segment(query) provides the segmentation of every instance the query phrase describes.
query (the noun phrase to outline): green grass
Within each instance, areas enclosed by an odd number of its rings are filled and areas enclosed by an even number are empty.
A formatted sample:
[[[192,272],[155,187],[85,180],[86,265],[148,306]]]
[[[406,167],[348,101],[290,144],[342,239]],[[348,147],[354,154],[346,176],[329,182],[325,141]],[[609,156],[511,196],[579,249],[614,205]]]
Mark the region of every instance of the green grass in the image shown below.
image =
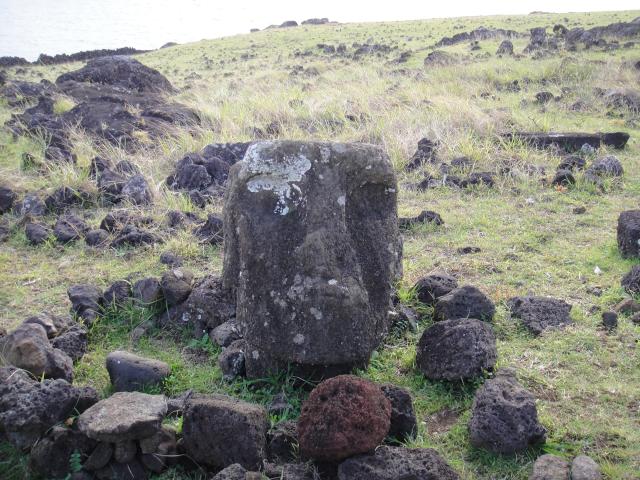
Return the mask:
[[[640,58],[640,46],[608,52],[596,49],[565,52],[544,59],[494,57],[500,40],[481,42],[481,52],[470,52],[465,43],[443,49],[458,56],[459,62],[452,66],[423,68],[423,60],[439,38],[482,26],[524,30],[541,25],[593,26],[634,19],[640,12],[512,16],[300,27],[198,42],[139,55],[138,60],[161,71],[180,90],[175,99],[199,110],[205,122],[197,132],[179,131],[134,154],[92,141],[80,132],[74,132],[74,150],[80,160],[75,168],[21,168],[24,151],[42,161],[44,139],[12,138],[8,132],[0,132],[0,179],[23,192],[47,193],[64,184],[96,191],[88,173],[90,159],[98,153],[117,161],[128,157],[140,166],[156,191],[156,204],[146,212],[161,223],[170,208],[198,212],[185,195],[167,191],[162,182],[182,155],[212,142],[251,140],[253,129],[276,123],[281,131],[277,138],[372,142],[385,148],[397,169],[400,186],[399,211],[402,216],[414,215],[425,209],[439,211],[446,223],[441,227],[416,227],[404,235],[404,277],[399,287],[400,300],[417,308],[422,315],[417,333],[393,333],[360,376],[407,387],[413,394],[420,434],[411,446],[435,448],[466,479],[528,479],[534,459],[544,451],[568,457],[588,453],[600,464],[607,479],[637,479],[640,470],[639,329],[623,315],[617,332],[607,335],[599,327],[601,313],[625,297],[619,280],[637,261],[621,259],[614,235],[619,212],[636,207],[640,188],[640,118],[631,111],[609,112],[594,88],[638,88],[640,73],[630,65]],[[520,381],[537,396],[539,416],[549,433],[544,447],[514,456],[495,455],[470,447],[467,428],[476,383],[460,385],[427,381],[415,368],[415,346],[423,329],[430,325],[430,309],[418,304],[411,288],[420,277],[436,271],[446,272],[485,291],[498,304],[495,322],[500,366],[516,366]],[[88,281],[102,287],[122,278],[133,280],[163,273],[158,257],[165,249],[177,252],[196,275],[222,272],[222,249],[200,245],[190,232],[173,235],[164,246],[98,251],[80,244],[28,246],[19,218],[7,216],[11,234],[0,250],[0,318],[7,329],[37,311],[68,312],[67,286]],[[542,184],[540,176],[497,177],[496,187],[463,191],[443,187],[421,192],[408,188],[431,169],[406,174],[402,169],[424,135],[441,143],[437,153],[444,162],[463,155],[474,161],[474,171],[496,171],[503,163],[543,165],[549,178],[561,158],[556,154],[501,140],[498,134],[513,129],[551,131],[628,131],[632,137],[626,150],[613,152],[624,165],[625,175],[620,182],[607,181],[604,193],[581,180],[572,188],[559,190]],[[206,339],[192,339],[190,331],[151,331],[138,343],[132,342],[131,331],[150,316],[150,310],[130,307],[112,311],[91,329],[90,350],[76,367],[76,384],[93,386],[104,396],[111,392],[104,362],[109,351],[125,349],[168,362],[173,372],[162,389],[171,396],[189,389],[203,393],[222,392],[266,405],[283,390],[294,408],[271,422],[296,418],[306,393],[299,380],[286,373],[258,382],[223,382],[216,361],[218,350]],[[509,316],[504,303],[512,296],[530,293],[561,298],[573,304],[574,327],[534,337]],[[384,58],[364,57],[358,61],[323,55],[315,44],[363,43],[369,40],[398,47]],[[0,478],[26,478],[25,457],[0,444]],[[8,76],[35,81],[78,68],[79,64],[29,67],[23,75],[10,68]],[[430,427],[435,414],[446,409],[454,411],[451,427],[435,433]],[[558,96],[565,89],[562,99],[542,107],[534,103],[535,93],[546,89]],[[88,209],[88,222],[97,227],[107,209]],[[17,112],[0,100],[0,123]],[[293,66],[317,70],[318,75],[290,75]],[[463,256],[455,251],[464,246],[479,246],[482,252]],[[407,49],[413,52],[408,64],[391,62]],[[523,90],[513,93],[500,88],[517,79]],[[187,478],[181,470],[172,470],[156,478]],[[513,40],[517,54],[528,42],[526,37]],[[73,106],[65,99],[58,99],[56,108],[63,111]],[[580,99],[587,109],[577,112],[569,108]],[[220,201],[200,213],[221,212]],[[575,206],[587,207],[583,216],[571,213]],[[595,285],[604,291],[599,298],[590,293]],[[297,57],[294,52],[312,51],[312,55]]]

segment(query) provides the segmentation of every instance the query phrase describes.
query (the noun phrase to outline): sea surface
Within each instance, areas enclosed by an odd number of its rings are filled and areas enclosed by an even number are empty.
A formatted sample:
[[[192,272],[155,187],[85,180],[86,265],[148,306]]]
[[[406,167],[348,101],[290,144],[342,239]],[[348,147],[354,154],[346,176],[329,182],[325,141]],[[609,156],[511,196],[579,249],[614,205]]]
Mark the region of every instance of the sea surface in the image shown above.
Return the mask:
[[[155,49],[168,42],[183,43],[249,32],[251,28],[262,28],[288,20],[300,21],[314,17],[324,17],[341,22],[389,21],[461,16],[526,13],[534,10],[557,11],[583,11],[609,9],[630,9],[637,0],[611,0],[603,4],[601,0],[520,0],[516,2],[501,0],[450,0],[446,3],[426,0],[325,0],[319,1],[297,0],[6,0],[0,0],[0,56],[18,56],[34,61],[41,52],[50,55],[105,48],[131,47],[139,49]]]

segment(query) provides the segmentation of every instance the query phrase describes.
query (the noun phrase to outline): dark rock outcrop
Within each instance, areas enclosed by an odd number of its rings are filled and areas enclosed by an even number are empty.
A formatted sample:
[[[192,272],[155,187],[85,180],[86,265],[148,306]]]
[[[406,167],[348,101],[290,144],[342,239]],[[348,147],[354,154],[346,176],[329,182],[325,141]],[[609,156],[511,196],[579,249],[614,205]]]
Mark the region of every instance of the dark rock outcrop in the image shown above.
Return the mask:
[[[469,32],[462,32],[450,37],[444,37],[435,44],[436,47],[442,47],[474,41],[479,41],[500,38],[506,38],[506,39],[518,37],[518,32],[511,30],[487,28],[482,26]]]
[[[6,439],[18,448],[29,448],[47,431],[55,425],[65,420],[76,411],[80,413],[98,400],[96,391],[88,387],[78,388],[72,386],[64,380],[46,380],[42,382],[36,381],[25,372],[11,367],[1,367],[0,372],[0,427]]]
[[[167,103],[161,94],[175,91],[168,80],[157,71],[146,66],[132,58],[124,56],[108,56],[91,60],[81,69],[63,74],[52,84],[10,85],[21,93],[26,89],[32,99],[38,100],[38,105],[27,110],[22,114],[16,115],[7,123],[16,133],[45,134],[51,139],[45,153],[45,159],[52,161],[75,161],[68,136],[67,125],[73,125],[84,129],[88,134],[126,148],[135,148],[145,142],[144,138],[153,138],[167,133],[173,125],[188,126],[199,122],[199,117],[195,112],[179,104]],[[59,115],[54,111],[51,96],[60,93],[70,97],[76,104],[73,108]],[[11,95],[6,86],[3,90],[4,95]]]
[[[599,148],[603,145],[620,149],[624,148],[630,136],[628,133],[621,132],[607,133],[537,133],[515,132],[503,135],[508,139],[516,139],[537,148],[547,148],[552,146],[556,146],[567,152],[574,152],[578,151],[586,144],[594,148]]]

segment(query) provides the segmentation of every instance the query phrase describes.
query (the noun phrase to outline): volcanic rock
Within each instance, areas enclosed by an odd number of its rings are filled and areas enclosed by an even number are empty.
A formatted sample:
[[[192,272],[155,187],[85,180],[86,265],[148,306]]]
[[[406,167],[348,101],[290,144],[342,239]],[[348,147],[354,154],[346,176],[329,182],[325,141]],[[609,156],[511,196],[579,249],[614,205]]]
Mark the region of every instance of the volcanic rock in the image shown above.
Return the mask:
[[[416,362],[418,367],[427,378],[435,380],[447,380],[451,381],[471,379],[482,375],[485,371],[492,370],[496,363],[497,357],[496,340],[492,328],[488,323],[469,318],[470,319],[447,320],[435,323],[424,331],[417,347],[417,355]]]
[[[357,454],[371,451],[381,443],[389,431],[391,418],[391,404],[378,385],[351,375],[342,375],[324,381],[314,388],[308,398],[304,403],[298,423],[298,435],[300,450],[303,455],[320,461],[335,462]]]
[[[537,413],[534,396],[520,385],[515,377],[515,373],[510,369],[501,369],[495,378],[487,381],[476,393],[472,408],[472,415],[469,427],[471,444],[478,448],[484,448],[494,453],[509,454],[524,450],[529,447],[544,443],[546,435],[546,429],[539,423]]]
[[[435,304],[434,313],[434,318],[441,320],[469,318],[474,318],[488,321],[492,320],[495,313],[495,307],[493,303],[487,296],[474,286],[465,285],[461,287],[454,289],[445,295],[438,298]]]
[[[170,374],[170,366],[164,362],[158,360],[141,357],[132,353],[123,351],[114,351],[107,356],[106,361],[106,367],[113,387],[115,391],[141,391],[146,388],[162,387],[164,381]]]
[[[255,378],[288,365],[296,369],[316,372],[320,376],[348,371],[355,366],[364,365],[389,328],[388,312],[392,284],[401,272],[401,239],[398,234],[396,211],[397,186],[392,166],[383,151],[371,145],[273,141],[254,143],[248,150],[243,161],[232,167],[225,201],[223,286],[237,301],[237,322],[244,333],[247,344],[246,368],[248,377]]]
[[[266,454],[266,436],[268,428],[267,412],[260,406],[222,395],[197,395],[191,397],[187,402],[183,418],[183,435],[185,452],[196,462],[214,467],[221,468],[237,463],[250,470],[259,469]]]
[[[514,297],[507,302],[508,307],[511,311],[512,316],[520,319],[527,328],[533,333],[537,335],[548,329],[555,329],[564,328],[573,323],[570,316],[572,306],[562,300],[545,297],[526,296],[524,297]]]

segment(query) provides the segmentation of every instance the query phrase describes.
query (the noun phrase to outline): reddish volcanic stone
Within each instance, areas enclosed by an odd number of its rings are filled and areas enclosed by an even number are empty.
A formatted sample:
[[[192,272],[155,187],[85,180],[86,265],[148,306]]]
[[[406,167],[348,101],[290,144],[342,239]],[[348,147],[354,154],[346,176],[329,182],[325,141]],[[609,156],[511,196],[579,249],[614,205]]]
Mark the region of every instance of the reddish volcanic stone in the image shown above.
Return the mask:
[[[391,404],[378,385],[352,375],[342,375],[324,381],[317,386],[303,405],[301,415],[298,422],[298,437],[301,453],[305,456],[321,461],[332,462],[341,460],[357,454],[371,451],[383,441],[390,428]]]

